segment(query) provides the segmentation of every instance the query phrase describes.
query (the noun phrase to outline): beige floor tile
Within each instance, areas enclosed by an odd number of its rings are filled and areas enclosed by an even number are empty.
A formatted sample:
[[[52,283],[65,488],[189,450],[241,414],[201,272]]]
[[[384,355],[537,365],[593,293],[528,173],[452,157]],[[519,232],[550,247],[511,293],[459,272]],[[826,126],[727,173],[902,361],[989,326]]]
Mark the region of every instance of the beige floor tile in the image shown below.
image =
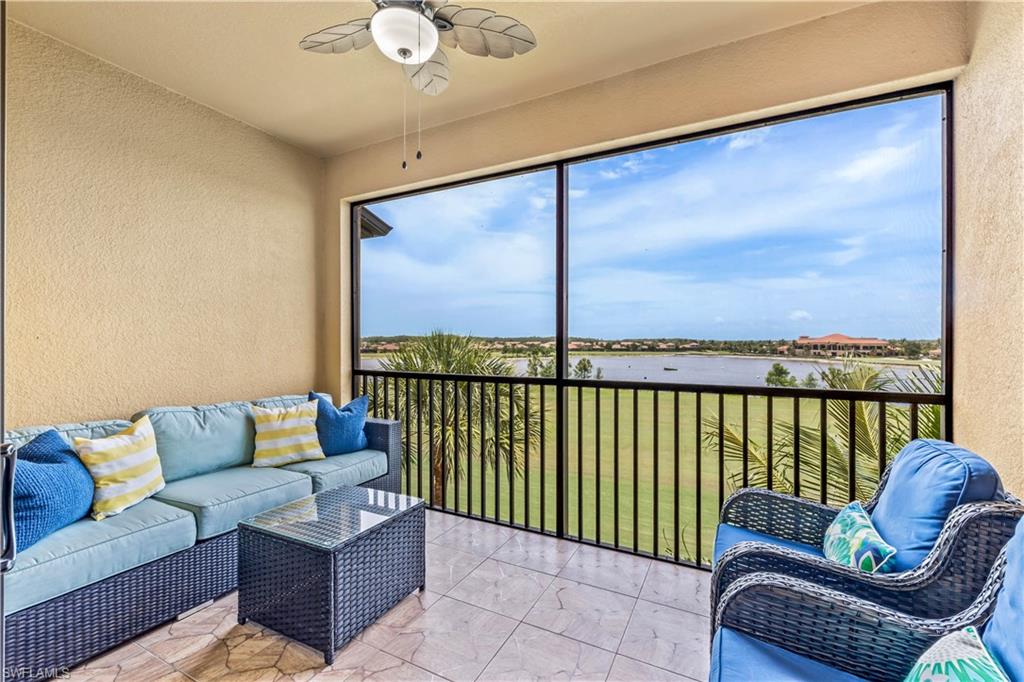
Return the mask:
[[[612,651],[617,649],[627,625],[636,600],[631,597],[557,577],[525,617],[524,622]]]
[[[359,635],[358,640],[370,646],[379,648],[393,639],[398,629],[402,628],[421,614],[434,603],[440,599],[442,595],[429,592],[415,592],[393,608],[376,622],[367,628]]]
[[[514,529],[491,523],[468,519],[451,528],[435,538],[433,543],[484,556],[488,556],[504,544],[518,532]]]
[[[476,679],[515,628],[516,621],[481,608],[445,597],[398,631],[392,641],[383,646],[384,651],[448,679],[456,681]]]
[[[505,682],[563,680],[604,680],[610,668],[614,655],[610,652],[525,624],[520,624],[488,665],[479,679],[491,682]]]
[[[134,682],[138,680],[150,680],[162,682],[177,682],[188,679],[168,664],[135,643],[129,643],[113,650],[71,671],[69,679],[79,682]]]
[[[199,682],[211,681],[226,682],[237,680],[307,680],[325,667],[322,653],[297,643],[283,636],[267,630],[261,630],[254,634],[232,634],[217,642],[176,662],[175,667]]]
[[[261,632],[261,627],[253,622],[242,626],[237,623],[237,609],[233,602],[227,602],[222,605],[216,603],[180,621],[172,621],[140,637],[137,642],[155,655],[172,664],[188,657],[220,641],[234,637],[245,636],[252,636]]]
[[[607,678],[608,682],[690,682],[691,679],[620,655],[615,657],[611,670]]]
[[[360,682],[366,680],[385,680],[399,682],[442,682],[442,678],[391,655],[373,648],[360,642],[353,642],[339,652],[333,665],[315,674],[310,679],[315,682]]]
[[[651,560],[621,552],[583,545],[579,547],[565,566],[559,573],[560,577],[618,592],[636,597],[640,594]]]
[[[575,543],[530,532],[519,532],[494,552],[491,558],[545,573],[556,574],[565,566],[579,546]]]
[[[523,618],[554,578],[550,575],[493,560],[488,558],[448,592],[448,596],[519,620]]]
[[[465,519],[456,515],[430,510],[426,510],[425,518],[426,522],[426,541],[430,542],[440,535],[453,527],[462,523]]]
[[[710,584],[711,576],[709,572],[659,561],[654,561],[649,570],[640,595],[641,599],[684,610],[708,617],[710,608]]]
[[[426,590],[440,595],[446,593],[481,563],[485,559],[478,554],[460,551],[456,548],[426,543]]]
[[[646,601],[639,600],[635,608],[619,648],[618,653],[691,678],[701,680],[707,679],[709,668],[709,619],[703,616]]]

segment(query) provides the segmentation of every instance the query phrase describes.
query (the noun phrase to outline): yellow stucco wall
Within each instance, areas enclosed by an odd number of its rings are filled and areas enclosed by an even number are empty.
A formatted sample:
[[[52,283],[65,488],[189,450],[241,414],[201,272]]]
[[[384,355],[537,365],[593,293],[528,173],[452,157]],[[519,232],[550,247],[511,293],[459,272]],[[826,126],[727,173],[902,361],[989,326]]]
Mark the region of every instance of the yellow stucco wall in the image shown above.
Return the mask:
[[[424,131],[423,148],[427,159],[401,171],[401,139],[362,148],[327,161],[322,242],[325,256],[320,289],[320,312],[324,321],[320,383],[339,395],[348,396],[351,367],[349,301],[349,201],[393,191],[630,143],[757,118],[951,78],[961,69],[967,60],[966,8],[960,3],[878,3],[685,56],[557,94]]]
[[[955,440],[993,460],[1009,489],[1024,495],[1024,331],[1024,5],[1017,3],[986,3],[970,7],[968,24],[972,50],[969,65],[956,81],[954,118],[956,179],[956,215],[954,309],[955,331],[954,360],[954,416]]]
[[[257,131],[15,23],[8,24],[6,426],[124,416],[151,405],[238,399],[310,389],[316,372],[316,237],[323,162]]]

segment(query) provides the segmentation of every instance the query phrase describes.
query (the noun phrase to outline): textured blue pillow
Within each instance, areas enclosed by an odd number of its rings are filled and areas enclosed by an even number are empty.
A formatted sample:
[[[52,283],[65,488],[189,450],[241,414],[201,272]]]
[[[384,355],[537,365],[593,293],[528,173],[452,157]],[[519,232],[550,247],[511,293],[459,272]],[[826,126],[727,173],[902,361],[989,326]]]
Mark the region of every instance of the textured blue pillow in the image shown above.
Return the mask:
[[[368,443],[364,430],[368,409],[368,396],[361,396],[341,408],[337,408],[321,394],[310,392],[309,399],[318,401],[318,413],[316,422],[318,437],[322,449],[327,457],[367,449]]]
[[[42,433],[18,449],[14,485],[14,516],[17,546],[17,551],[23,551],[48,535],[84,517],[90,511],[94,490],[93,479],[71,446],[54,429]]]

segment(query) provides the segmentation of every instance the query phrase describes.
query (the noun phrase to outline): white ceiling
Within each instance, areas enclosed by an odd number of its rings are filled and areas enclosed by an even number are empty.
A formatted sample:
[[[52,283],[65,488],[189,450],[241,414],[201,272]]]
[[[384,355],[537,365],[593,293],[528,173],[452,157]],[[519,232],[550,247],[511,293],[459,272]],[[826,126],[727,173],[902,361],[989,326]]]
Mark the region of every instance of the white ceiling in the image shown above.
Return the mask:
[[[401,68],[371,47],[341,55],[306,54],[296,46],[301,37],[326,26],[372,14],[370,0],[334,2],[8,2],[8,16],[179,93],[324,157],[401,135]],[[427,128],[602,79],[685,54],[849,9],[861,2],[507,2],[500,0],[474,0],[459,4],[488,7],[526,22],[538,37],[539,48],[509,60],[476,57],[448,48],[452,74],[451,86],[439,97],[423,97],[423,123]],[[414,114],[415,99],[410,98],[410,116]]]

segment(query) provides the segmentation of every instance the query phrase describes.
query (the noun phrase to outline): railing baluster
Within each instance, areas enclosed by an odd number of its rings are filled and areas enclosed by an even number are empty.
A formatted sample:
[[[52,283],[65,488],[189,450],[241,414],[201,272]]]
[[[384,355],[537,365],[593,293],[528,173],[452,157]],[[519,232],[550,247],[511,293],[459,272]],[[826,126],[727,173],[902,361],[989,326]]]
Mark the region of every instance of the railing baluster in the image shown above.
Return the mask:
[[[486,464],[486,397],[485,382],[481,381],[480,386],[480,454],[480,503],[481,509],[480,518],[486,518],[486,473],[487,469]]]
[[[638,416],[639,412],[638,389],[633,389],[633,410],[632,433],[633,453],[632,476],[633,481],[632,500],[632,519],[633,541],[633,551],[637,552],[639,548],[639,495],[638,491],[639,471],[639,433]]]
[[[473,419],[473,400],[472,400],[474,384],[471,381],[466,384],[467,389],[466,396],[466,474],[467,514],[473,517],[473,482],[472,478],[473,470],[473,441],[472,437]]]
[[[382,415],[384,419],[389,419],[388,402],[388,378],[386,375],[383,379],[383,396]]]
[[[440,397],[440,413],[439,424],[441,444],[440,451],[441,460],[440,464],[441,470],[441,506],[443,510],[448,508],[447,498],[448,486],[448,456],[447,437],[448,433],[447,394],[447,388],[448,382],[441,380],[440,385],[441,394]]]
[[[378,411],[379,406],[378,385],[378,377],[374,376],[372,379],[373,388],[372,405],[372,414],[374,418],[378,418],[379,414]]]
[[[702,463],[703,451],[701,434],[702,410],[702,394],[698,392],[695,396],[695,477],[696,481],[695,500],[696,542],[696,562],[701,562],[702,546],[701,536],[702,530]]]
[[[741,428],[742,432],[742,487],[749,487],[749,440],[748,397],[745,393],[742,397],[742,424]]]
[[[582,542],[584,538],[583,513],[583,392],[583,387],[577,387],[576,395],[577,403],[577,477],[576,493],[577,503],[576,528],[578,537]]]
[[[793,455],[794,459],[793,466],[793,493],[796,497],[800,495],[800,450],[801,438],[800,415],[801,407],[800,398],[796,397],[794,400],[793,423]]]
[[[772,396],[767,396],[766,416],[767,422],[767,431],[766,435],[767,449],[767,455],[766,459],[767,469],[766,475],[767,483],[767,489],[772,491],[773,487],[774,470],[773,449],[773,400]]]
[[[848,487],[848,497],[851,502],[856,499],[856,478],[857,474],[856,465],[856,401],[850,400],[848,403],[848,470],[849,474]]]
[[[404,420],[405,432],[405,440],[403,454],[406,475],[405,480],[405,492],[408,496],[412,494],[411,476],[411,463],[408,457],[412,442],[411,437],[411,420],[410,416],[411,412],[410,389],[410,384],[408,379],[404,380],[405,396],[405,416]]]
[[[887,466],[887,405],[885,401],[880,401],[878,407],[879,438],[878,441],[878,475],[880,480]]]
[[[827,430],[828,426],[827,401],[823,397],[820,401],[820,415],[819,419],[820,433],[820,489],[820,501],[824,504],[828,503],[827,473]]]
[[[501,422],[500,415],[500,397],[499,384],[495,382],[494,387],[494,465],[493,469],[494,473],[494,521],[500,521],[500,480],[501,476],[500,457],[500,435],[501,431],[500,426]]]
[[[417,497],[423,498],[422,483],[422,461],[423,457],[422,436],[422,416],[423,412],[422,393],[422,381],[419,379],[416,380],[417,408]]]
[[[673,509],[673,557],[675,561],[679,561],[680,517],[680,490],[681,486],[680,477],[680,407],[679,392],[675,391],[673,395],[673,488],[674,492]]]
[[[546,434],[546,386],[541,385],[539,399],[541,420],[539,437],[540,441],[540,527],[543,531],[547,528],[546,517]]]
[[[435,418],[434,407],[435,403],[434,392],[434,379],[428,380],[428,447],[429,451],[428,464],[428,480],[430,500],[429,503],[431,507],[435,506],[437,502],[435,495],[436,486],[434,468],[434,457],[435,453],[434,426]]]
[[[595,539],[599,545],[601,542],[601,518],[602,514],[601,501],[601,489],[602,485],[601,476],[601,451],[600,447],[601,439],[601,406],[600,402],[601,390],[599,387],[594,389],[595,395],[595,439],[594,443],[595,449]]]
[[[524,527],[528,529],[531,527],[530,522],[531,503],[530,486],[530,461],[531,457],[530,448],[530,420],[531,416],[530,405],[530,385],[525,383],[524,388],[524,409],[523,413],[524,433]]]
[[[655,390],[653,394],[653,402],[652,406],[653,418],[652,422],[653,484],[652,545],[652,552],[655,556],[662,554],[659,550],[659,485],[660,481],[659,472],[660,453],[659,448],[659,427],[660,423],[659,404],[659,391]]]
[[[725,462],[724,455],[724,433],[725,413],[724,394],[719,392],[718,397],[718,502],[718,508],[720,514],[724,501],[724,485],[725,475],[724,466]]]
[[[515,447],[514,443],[515,411],[514,399],[515,395],[515,384],[508,384],[508,447],[507,451],[508,457],[509,524],[515,526],[515,498],[516,494],[515,485]]]
[[[614,545],[616,548],[620,547],[620,464],[619,441],[619,388],[613,389],[613,503],[614,525]]]
[[[453,449],[453,457],[452,476],[454,480],[454,509],[461,512],[460,479],[460,433],[461,429],[460,404],[460,395],[461,389],[458,381],[455,381],[453,389],[453,421],[452,436],[454,440]]]
[[[919,437],[919,424],[918,403],[911,403],[910,408],[910,437],[912,441]]]

